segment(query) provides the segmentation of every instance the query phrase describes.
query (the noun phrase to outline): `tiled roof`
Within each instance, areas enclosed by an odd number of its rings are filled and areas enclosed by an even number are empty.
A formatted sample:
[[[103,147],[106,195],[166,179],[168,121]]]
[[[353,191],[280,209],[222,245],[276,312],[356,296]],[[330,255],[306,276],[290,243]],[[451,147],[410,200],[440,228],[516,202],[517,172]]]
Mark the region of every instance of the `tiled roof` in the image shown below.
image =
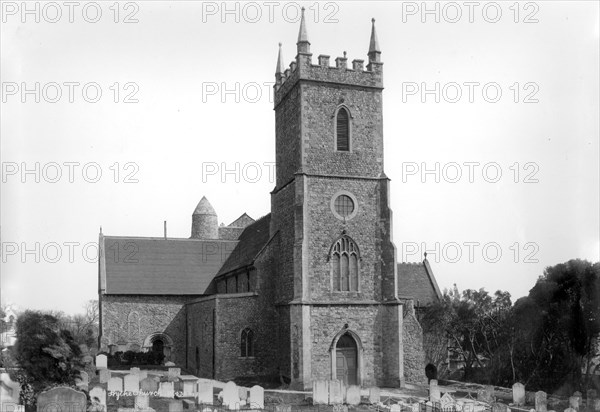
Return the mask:
[[[441,293],[438,286],[428,261],[424,260],[423,262],[415,263],[397,263],[398,281],[398,297],[414,299],[414,306],[423,306],[434,302],[441,298]]]
[[[244,228],[255,222],[255,220],[245,213],[244,213],[234,221],[227,226],[230,227],[239,227]]]
[[[100,288],[107,294],[141,294],[186,295],[204,294],[209,284],[236,246],[237,241],[217,240],[178,239],[101,236],[100,241],[101,254],[100,263]]]
[[[219,271],[218,275],[224,274],[241,267],[251,264],[265,245],[266,245],[270,238],[270,213],[247,227],[239,238],[239,242],[222,267]]]

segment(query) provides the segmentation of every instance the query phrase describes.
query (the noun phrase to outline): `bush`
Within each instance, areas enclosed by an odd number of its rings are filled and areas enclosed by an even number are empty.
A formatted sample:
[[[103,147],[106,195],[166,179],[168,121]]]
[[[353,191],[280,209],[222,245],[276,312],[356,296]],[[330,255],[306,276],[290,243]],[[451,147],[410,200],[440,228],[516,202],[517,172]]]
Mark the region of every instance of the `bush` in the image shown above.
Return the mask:
[[[107,353],[107,362],[109,367],[128,366],[155,365],[161,365],[165,357],[163,353],[148,351],[150,352],[139,352],[128,351],[124,352],[117,352],[112,355]]]

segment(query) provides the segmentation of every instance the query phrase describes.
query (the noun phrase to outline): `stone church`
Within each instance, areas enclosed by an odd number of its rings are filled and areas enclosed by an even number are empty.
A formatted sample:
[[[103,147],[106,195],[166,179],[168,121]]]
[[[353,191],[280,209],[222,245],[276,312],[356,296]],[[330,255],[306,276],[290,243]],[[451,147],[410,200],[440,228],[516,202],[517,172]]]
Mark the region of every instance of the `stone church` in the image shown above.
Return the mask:
[[[347,384],[389,386],[425,380],[422,332],[414,310],[440,298],[440,292],[428,262],[398,264],[392,236],[392,212],[389,205],[389,180],[384,171],[382,108],[383,63],[373,20],[366,67],[363,60],[353,60],[349,68],[346,56],[336,58],[332,68],[328,56],[319,55],[314,65],[304,15],[300,23],[296,57],[286,69],[283,64],[280,45],[274,89],[276,156],[276,183],[271,193],[271,212],[256,221],[244,213],[228,226],[219,226],[217,214],[207,199],[203,197],[192,214],[191,238],[100,236],[99,287],[101,348],[107,351],[163,351],[168,359],[198,376],[223,380],[254,378],[290,381],[293,388],[310,388],[316,379],[343,379]]]

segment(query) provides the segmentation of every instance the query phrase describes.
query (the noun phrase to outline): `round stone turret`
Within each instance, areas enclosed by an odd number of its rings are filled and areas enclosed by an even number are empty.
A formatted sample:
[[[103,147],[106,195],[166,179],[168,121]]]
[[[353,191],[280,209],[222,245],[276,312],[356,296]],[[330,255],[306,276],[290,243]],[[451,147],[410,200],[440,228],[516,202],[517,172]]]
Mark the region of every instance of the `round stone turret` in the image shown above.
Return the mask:
[[[206,197],[203,197],[198,204],[195,209],[192,216],[192,223],[191,238],[200,239],[218,239],[218,220],[216,212]]]

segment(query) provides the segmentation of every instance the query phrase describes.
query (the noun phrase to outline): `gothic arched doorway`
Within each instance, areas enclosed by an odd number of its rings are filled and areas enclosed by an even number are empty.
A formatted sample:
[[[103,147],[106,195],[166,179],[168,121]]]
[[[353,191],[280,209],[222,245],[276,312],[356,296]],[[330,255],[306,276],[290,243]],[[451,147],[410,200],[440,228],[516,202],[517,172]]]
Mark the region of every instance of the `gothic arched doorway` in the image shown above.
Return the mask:
[[[356,342],[352,336],[348,333],[346,333],[340,337],[336,345],[336,373],[337,379],[341,380],[347,385],[357,385],[359,381],[358,376],[358,352]]]

